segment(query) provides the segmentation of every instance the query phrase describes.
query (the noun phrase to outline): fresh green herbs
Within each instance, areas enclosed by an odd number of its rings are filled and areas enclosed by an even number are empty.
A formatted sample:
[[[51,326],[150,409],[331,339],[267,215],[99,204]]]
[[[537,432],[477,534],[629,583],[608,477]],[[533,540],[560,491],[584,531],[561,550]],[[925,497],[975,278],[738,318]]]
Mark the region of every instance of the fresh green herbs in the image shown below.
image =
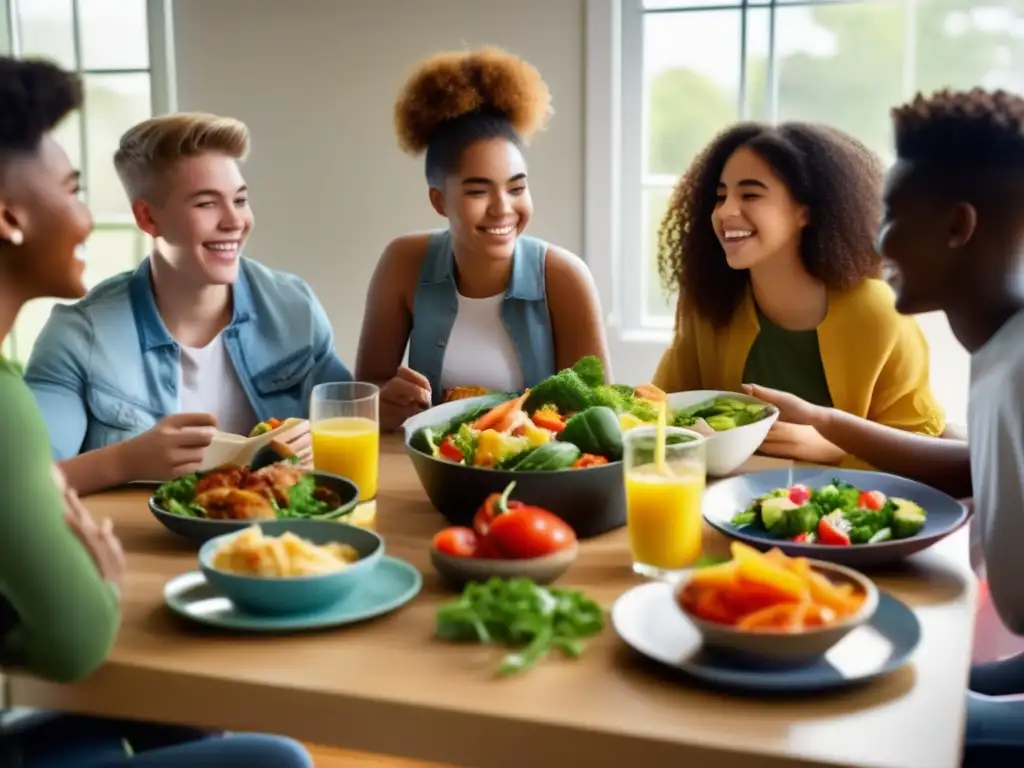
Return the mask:
[[[552,649],[557,649],[569,657],[578,657],[583,651],[586,639],[601,632],[604,627],[604,615],[600,606],[581,592],[540,586],[526,578],[503,579],[492,578],[483,583],[473,582],[467,584],[459,598],[438,608],[436,619],[436,635],[442,639],[458,642],[494,643],[514,649],[504,657],[497,670],[497,675],[509,675],[529,669]]]

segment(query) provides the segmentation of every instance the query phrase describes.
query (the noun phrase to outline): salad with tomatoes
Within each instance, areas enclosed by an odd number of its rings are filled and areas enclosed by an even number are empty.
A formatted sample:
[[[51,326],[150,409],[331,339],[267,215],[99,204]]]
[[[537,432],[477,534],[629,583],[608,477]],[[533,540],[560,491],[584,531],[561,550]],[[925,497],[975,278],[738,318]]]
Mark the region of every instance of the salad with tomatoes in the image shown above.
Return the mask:
[[[473,467],[514,471],[555,471],[602,466],[622,459],[624,433],[634,428],[656,423],[659,410],[667,400],[667,393],[652,385],[633,386],[606,383],[603,366],[596,357],[588,356],[520,394],[489,394],[453,420],[417,430],[410,439],[410,447],[439,459]],[[722,397],[687,408],[668,411],[667,420],[670,425],[704,430],[708,434],[741,427],[766,417],[774,411],[771,406]]]
[[[800,484],[774,490],[754,499],[749,506],[731,520],[733,526],[760,529],[776,538],[808,543],[837,546],[873,544],[895,539],[905,539],[917,535],[925,525],[927,515],[923,508],[911,500],[889,497],[877,490],[864,490],[837,479],[817,490]]]

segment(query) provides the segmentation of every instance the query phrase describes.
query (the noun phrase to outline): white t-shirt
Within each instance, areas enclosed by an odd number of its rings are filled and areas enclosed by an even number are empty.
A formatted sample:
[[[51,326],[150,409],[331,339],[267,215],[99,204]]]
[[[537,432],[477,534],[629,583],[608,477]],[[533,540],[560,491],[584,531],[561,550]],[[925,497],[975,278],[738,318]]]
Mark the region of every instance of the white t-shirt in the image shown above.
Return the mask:
[[[501,310],[504,294],[480,299],[468,298],[459,294],[457,315],[446,346],[440,383],[444,389],[457,386],[481,386],[491,391],[504,392],[517,392],[523,390],[523,375],[515,348],[501,317]]]
[[[230,358],[222,337],[220,333],[204,348],[196,348],[180,345],[179,412],[211,413],[217,418],[217,429],[223,432],[246,435],[250,432],[257,420]]]
[[[1024,312],[1018,312],[971,358],[971,381],[968,421],[973,496],[990,592],[994,604],[1004,624],[1017,635],[1024,635]]]

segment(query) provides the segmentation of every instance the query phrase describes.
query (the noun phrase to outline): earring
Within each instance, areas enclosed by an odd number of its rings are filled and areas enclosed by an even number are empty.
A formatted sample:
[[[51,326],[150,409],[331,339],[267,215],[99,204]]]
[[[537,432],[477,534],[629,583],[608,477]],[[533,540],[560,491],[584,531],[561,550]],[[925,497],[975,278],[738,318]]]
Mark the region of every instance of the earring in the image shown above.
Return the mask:
[[[16,246],[20,246],[23,242],[24,238],[22,230],[18,229],[13,229],[10,233],[9,240],[12,244]]]

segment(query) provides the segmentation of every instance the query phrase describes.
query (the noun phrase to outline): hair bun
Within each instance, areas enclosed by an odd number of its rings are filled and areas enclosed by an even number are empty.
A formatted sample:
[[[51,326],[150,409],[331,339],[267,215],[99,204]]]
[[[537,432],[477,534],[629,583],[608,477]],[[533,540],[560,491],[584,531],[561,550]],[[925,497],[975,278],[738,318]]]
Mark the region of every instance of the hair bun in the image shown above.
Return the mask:
[[[441,123],[475,111],[494,111],[502,114],[521,137],[527,139],[538,130],[543,128],[552,111],[550,93],[538,70],[523,60],[498,48],[486,47],[471,52],[444,52],[436,54],[418,64],[400,92],[396,102],[394,118],[399,144],[403,151],[416,155],[426,149]]]

